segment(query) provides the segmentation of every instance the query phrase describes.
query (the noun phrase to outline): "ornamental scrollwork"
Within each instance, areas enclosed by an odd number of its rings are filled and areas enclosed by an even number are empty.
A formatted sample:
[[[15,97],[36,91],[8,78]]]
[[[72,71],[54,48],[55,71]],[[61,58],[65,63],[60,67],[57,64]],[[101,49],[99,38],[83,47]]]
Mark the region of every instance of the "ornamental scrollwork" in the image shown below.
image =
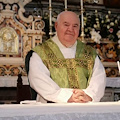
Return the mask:
[[[35,30],[40,30],[44,28],[45,26],[45,22],[42,20],[39,20],[35,21]]]
[[[28,18],[24,17],[23,13],[25,12],[24,6],[28,3],[32,1],[33,0],[19,0],[18,6],[19,4],[20,8],[18,11],[18,15],[20,16],[20,19],[27,23],[31,23],[33,20],[33,16],[31,14]]]

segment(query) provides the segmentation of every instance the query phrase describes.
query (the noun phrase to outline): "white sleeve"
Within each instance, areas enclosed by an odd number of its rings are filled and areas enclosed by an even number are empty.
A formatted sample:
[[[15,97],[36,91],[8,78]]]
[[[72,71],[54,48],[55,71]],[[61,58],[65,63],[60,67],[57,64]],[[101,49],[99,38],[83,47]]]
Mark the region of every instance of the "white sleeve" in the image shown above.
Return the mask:
[[[98,57],[98,55],[95,60],[94,69],[93,67],[93,72],[89,85],[85,90],[84,88],[85,93],[90,96],[93,100],[93,102],[96,102],[101,101],[99,100],[103,97],[105,88],[106,86],[106,75],[105,70],[103,66],[103,65]]]
[[[40,57],[34,52],[31,57],[30,60],[29,68],[29,72],[28,77],[29,77],[30,85],[35,91],[45,99],[49,101],[58,102],[67,102],[70,97],[71,97],[72,93],[72,89],[60,88],[50,77],[50,73],[46,66],[43,63]]]

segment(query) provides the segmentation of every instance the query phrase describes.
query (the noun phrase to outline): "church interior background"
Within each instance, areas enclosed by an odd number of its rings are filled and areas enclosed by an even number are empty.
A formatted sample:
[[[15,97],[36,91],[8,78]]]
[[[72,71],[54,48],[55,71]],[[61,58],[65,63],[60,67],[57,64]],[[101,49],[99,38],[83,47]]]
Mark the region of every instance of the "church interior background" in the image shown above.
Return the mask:
[[[46,40],[50,37],[54,35],[55,31],[54,27],[54,23],[58,14],[62,11],[66,10],[70,10],[76,12],[80,18],[81,24],[80,34],[78,39],[94,47],[99,55],[102,62],[105,68],[107,79],[107,83],[105,95],[101,101],[116,101],[120,99],[120,75],[117,64],[117,61],[120,61],[120,0],[115,0],[111,2],[110,0],[84,0],[82,4],[81,0],[49,0],[0,0],[0,101],[8,103],[15,102],[16,100],[16,92],[18,75],[21,74],[22,76],[23,84],[28,84],[27,76],[24,65],[25,65],[25,57],[28,51],[40,43]]]

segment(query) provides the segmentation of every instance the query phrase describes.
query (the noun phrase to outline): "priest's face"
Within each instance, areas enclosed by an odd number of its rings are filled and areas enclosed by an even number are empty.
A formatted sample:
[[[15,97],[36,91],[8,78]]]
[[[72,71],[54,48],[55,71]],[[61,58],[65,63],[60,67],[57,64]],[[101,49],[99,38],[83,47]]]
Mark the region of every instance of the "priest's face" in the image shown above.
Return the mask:
[[[56,21],[55,26],[57,34],[57,35],[60,41],[63,45],[67,47],[71,47],[76,41],[78,37],[79,33],[80,26],[80,22],[79,19],[75,13],[70,11],[65,11],[63,12],[58,15],[57,22]]]

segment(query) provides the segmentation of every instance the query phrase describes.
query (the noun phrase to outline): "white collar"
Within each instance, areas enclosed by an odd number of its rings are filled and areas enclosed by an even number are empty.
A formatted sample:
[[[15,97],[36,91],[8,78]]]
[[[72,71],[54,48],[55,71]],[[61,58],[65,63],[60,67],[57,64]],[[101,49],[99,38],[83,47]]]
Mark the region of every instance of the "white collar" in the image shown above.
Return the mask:
[[[58,45],[59,48],[68,48],[66,47],[62,44],[58,38],[57,33],[55,36],[51,38],[53,41],[54,42]],[[75,44],[70,47],[67,47],[72,49],[76,48],[77,42],[76,40]]]

